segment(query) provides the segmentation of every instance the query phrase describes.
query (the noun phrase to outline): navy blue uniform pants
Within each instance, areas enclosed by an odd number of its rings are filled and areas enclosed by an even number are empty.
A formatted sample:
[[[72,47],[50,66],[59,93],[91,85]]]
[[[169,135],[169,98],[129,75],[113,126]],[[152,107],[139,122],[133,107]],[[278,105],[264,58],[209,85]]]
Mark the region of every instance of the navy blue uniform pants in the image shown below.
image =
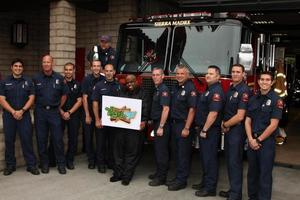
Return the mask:
[[[77,151],[78,135],[79,130],[80,126],[80,113],[78,112],[76,112],[71,115],[69,120],[62,120],[62,129],[64,133],[65,128],[67,128],[68,144],[68,146],[67,151],[65,156],[66,158],[66,162],[71,163],[73,163],[74,159],[74,157]]]
[[[242,125],[237,125],[230,128],[230,130],[226,133],[225,134],[225,153],[226,157],[228,174],[230,187],[229,194],[231,200],[241,200],[242,198],[242,194],[243,172],[243,149],[245,138],[245,130],[243,125],[241,124]]]
[[[191,154],[192,146],[192,135],[191,130],[189,136],[185,137],[182,137],[181,134],[185,126],[185,121],[183,120],[181,121],[172,122],[171,127],[172,125],[172,136],[174,140],[175,138],[175,144],[176,164],[176,182],[183,184],[187,184],[187,179],[189,175],[190,169]]]
[[[200,154],[203,172],[203,178],[202,182],[204,183],[204,189],[209,192],[216,192],[217,183],[218,177],[218,146],[220,138],[220,131],[221,133],[220,127],[212,127],[208,130],[207,137],[207,138],[200,138],[199,143],[200,141]]]
[[[28,111],[23,114],[23,118],[21,120],[17,120],[9,113],[5,111],[3,113],[3,128],[5,136],[5,156],[6,166],[16,167],[15,148],[16,132],[18,132],[20,139],[21,144],[23,153],[27,166],[28,167],[32,167],[36,165],[36,158],[33,151],[32,134],[32,125],[30,113]]]
[[[117,129],[114,136],[114,143],[113,147],[114,147],[113,151],[115,164],[114,169],[114,176],[121,178],[124,180],[131,180],[134,174],[135,170],[136,167],[141,157],[143,138],[141,131],[136,130],[124,129]]]
[[[34,113],[35,119],[35,125],[36,135],[41,166],[49,166],[48,144],[49,132],[50,130],[50,136],[53,143],[54,151],[56,159],[57,165],[60,166],[65,166],[64,148],[63,137],[62,127],[60,114],[58,109],[55,109],[47,110],[43,108],[37,106]]]
[[[254,150],[249,147],[247,154],[248,158],[248,172],[247,176],[248,184],[248,195],[250,200],[271,200],[272,188],[272,172],[274,163],[275,151],[275,140],[273,136],[270,136],[269,138],[262,142],[262,146],[258,150]]]
[[[84,131],[85,137],[84,135],[85,143],[85,150],[88,158],[88,162],[92,164],[95,164],[96,160],[96,154],[94,146],[94,139],[95,125],[95,121],[93,117],[92,120],[91,124],[87,124],[85,121],[85,114],[84,116]]]
[[[113,153],[113,144],[115,128],[109,127],[103,126],[105,127],[98,129],[97,127],[96,130],[96,155],[97,165],[99,166],[103,165],[113,168],[114,164]]]
[[[167,174],[169,166],[169,148],[170,134],[170,130],[169,123],[165,123],[163,130],[163,135],[161,136],[157,136],[156,132],[160,124],[160,121],[156,120],[153,123],[154,132],[155,134],[154,143],[154,147],[156,163],[156,173],[157,177],[161,180],[165,180],[167,178]]]

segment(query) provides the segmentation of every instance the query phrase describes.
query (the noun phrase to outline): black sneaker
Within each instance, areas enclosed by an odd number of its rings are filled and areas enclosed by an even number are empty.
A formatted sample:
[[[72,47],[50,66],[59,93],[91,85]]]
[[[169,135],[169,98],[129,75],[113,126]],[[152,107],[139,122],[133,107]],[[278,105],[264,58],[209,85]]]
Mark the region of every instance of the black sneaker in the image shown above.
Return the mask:
[[[105,165],[101,165],[99,166],[98,167],[98,172],[101,173],[106,173],[106,166]]]
[[[43,165],[45,166],[41,166],[41,172],[45,174],[49,173],[49,166]]]
[[[174,184],[176,180],[176,178],[172,178],[174,179],[170,179],[165,182],[165,185],[168,186]]]
[[[174,182],[174,183],[168,186],[168,190],[171,191],[176,191],[186,188],[187,184],[186,183],[182,183]]]
[[[58,169],[59,174],[62,174],[63,175],[67,173],[66,168],[63,166],[58,166],[57,171]]]
[[[89,163],[88,166],[89,169],[95,169],[95,163]]]
[[[27,169],[26,170],[32,174],[35,175],[39,175],[40,174],[39,170],[35,167],[27,167]]]
[[[151,180],[156,178],[157,176],[157,174],[155,173],[154,174],[150,174],[148,177],[150,180],[151,178]]]
[[[219,194],[219,196],[225,198],[229,198],[229,191],[220,191]]]
[[[195,192],[195,195],[199,197],[205,197],[212,196],[216,196],[216,192],[210,192],[206,191],[204,188],[200,190]]]
[[[147,184],[150,186],[158,186],[163,185],[167,182],[165,180],[157,178],[155,178]]]
[[[116,182],[122,180],[121,178],[116,176],[112,176],[110,179],[110,182]]]
[[[66,165],[67,169],[71,170],[75,169],[74,164],[71,162],[67,162]]]
[[[3,175],[6,176],[11,175],[15,170],[16,172],[16,167],[12,166],[9,166],[5,168],[3,172]]]
[[[124,181],[123,179],[121,183],[123,184],[121,185],[128,186],[130,184],[130,180],[129,180],[124,179]]]

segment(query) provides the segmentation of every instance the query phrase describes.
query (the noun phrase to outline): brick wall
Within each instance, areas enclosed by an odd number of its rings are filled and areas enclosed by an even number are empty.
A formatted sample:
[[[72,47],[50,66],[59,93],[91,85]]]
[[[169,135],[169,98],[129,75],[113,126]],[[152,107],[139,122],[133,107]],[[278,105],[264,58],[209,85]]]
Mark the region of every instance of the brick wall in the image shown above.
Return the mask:
[[[91,49],[93,45],[99,44],[99,40],[100,36],[104,34],[112,36],[112,45],[115,49],[117,43],[118,35],[118,31],[120,24],[124,23],[129,21],[129,19],[137,16],[137,0],[126,0],[122,1],[116,0],[109,0],[109,8],[108,12],[102,13],[97,13],[83,9],[77,8],[76,23],[76,48],[86,48],[86,53]],[[87,60],[85,65],[88,66]]]
[[[55,70],[61,72],[63,64],[68,61],[74,62],[75,58],[75,47],[84,48],[88,51],[93,45],[99,43],[99,37],[103,34],[107,34],[112,36],[112,46],[115,47],[117,41],[119,25],[122,23],[127,22],[130,17],[135,17],[137,12],[136,0],[126,0],[122,1],[116,0],[111,0],[109,3],[109,11],[105,13],[97,13],[79,8],[75,9],[72,5],[65,1],[51,2],[51,8],[42,8],[37,10],[0,13],[0,70],[2,75],[8,75],[10,72],[9,68],[12,59],[16,57],[22,58],[25,62],[26,74],[31,75],[40,69],[41,58],[43,54],[50,52],[55,58],[56,66]],[[11,24],[18,19],[22,19],[28,23],[29,31],[29,44],[22,49],[20,49],[10,44],[10,32]],[[0,113],[0,171],[4,168],[5,164],[4,159],[4,152],[5,148],[1,112]],[[19,138],[17,135],[16,150],[17,166],[25,164],[20,146]],[[79,151],[82,147],[81,135],[79,135],[78,147]],[[35,153],[37,151],[35,137],[33,137]],[[64,139],[66,144],[67,139],[65,135]]]
[[[12,60],[17,57],[23,59],[25,63],[25,73],[31,75],[35,72],[39,70],[41,61],[41,56],[49,51],[49,45],[48,41],[49,35],[49,8],[40,8],[40,9],[28,11],[8,12],[0,12],[0,72],[2,77],[10,73],[10,65]],[[28,25],[28,45],[23,48],[18,48],[11,44],[11,25],[17,20],[24,20]]]

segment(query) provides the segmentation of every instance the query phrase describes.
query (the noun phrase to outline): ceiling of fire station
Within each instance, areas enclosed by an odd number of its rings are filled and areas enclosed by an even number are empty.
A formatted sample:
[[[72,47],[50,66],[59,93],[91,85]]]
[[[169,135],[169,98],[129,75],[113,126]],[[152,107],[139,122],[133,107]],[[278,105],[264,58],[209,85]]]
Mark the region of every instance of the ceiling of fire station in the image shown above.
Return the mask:
[[[235,12],[245,12],[249,14],[251,21],[255,22],[255,27],[259,30],[265,31],[271,33],[277,41],[277,46],[283,46],[288,47],[289,52],[300,54],[300,0],[166,0],[169,4],[175,5],[182,11],[201,11],[224,12],[228,11]]]

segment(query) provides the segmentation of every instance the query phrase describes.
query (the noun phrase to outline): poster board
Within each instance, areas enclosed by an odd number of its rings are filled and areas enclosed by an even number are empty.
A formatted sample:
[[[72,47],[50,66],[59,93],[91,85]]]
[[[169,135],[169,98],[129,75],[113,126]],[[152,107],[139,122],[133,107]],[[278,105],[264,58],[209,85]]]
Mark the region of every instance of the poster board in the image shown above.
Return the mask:
[[[108,96],[104,95],[103,97],[102,95],[102,125],[105,126],[115,127],[129,129],[140,130],[141,117],[142,107],[142,100],[138,99],[127,98],[119,97]]]

